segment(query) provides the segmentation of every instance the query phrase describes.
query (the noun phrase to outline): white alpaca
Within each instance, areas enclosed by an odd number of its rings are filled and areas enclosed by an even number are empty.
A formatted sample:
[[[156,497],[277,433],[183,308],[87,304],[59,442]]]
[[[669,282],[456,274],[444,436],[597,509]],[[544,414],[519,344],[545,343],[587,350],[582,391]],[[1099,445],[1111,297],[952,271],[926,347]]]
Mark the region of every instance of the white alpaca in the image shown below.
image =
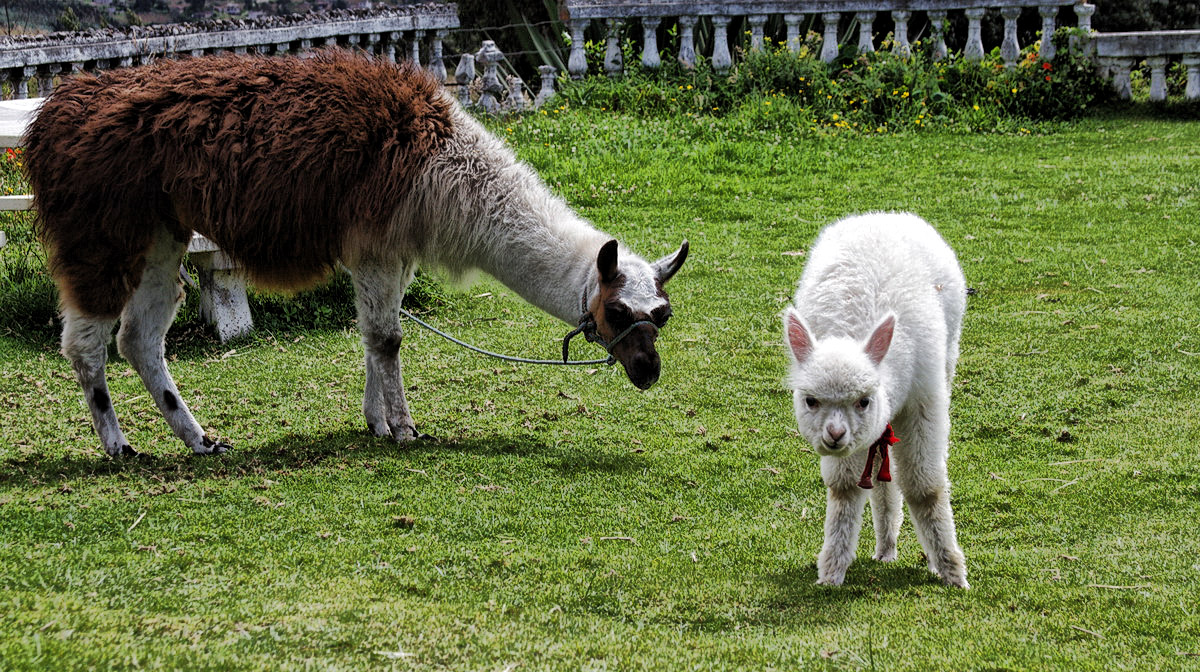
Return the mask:
[[[957,543],[946,463],[949,444],[949,401],[966,299],[965,279],[953,251],[930,225],[913,214],[873,213],[842,219],[823,230],[812,248],[793,303],[784,314],[785,339],[792,361],[789,380],[799,431],[821,456],[821,473],[828,490],[824,540],[818,559],[818,584],[841,585],[855,555],[868,489],[876,538],[874,559],[887,562],[896,560],[897,535],[902,520],[901,493],[906,501],[930,570],[949,585],[968,588],[964,556]],[[896,483],[890,482],[888,448],[892,428],[899,441],[891,449]]]

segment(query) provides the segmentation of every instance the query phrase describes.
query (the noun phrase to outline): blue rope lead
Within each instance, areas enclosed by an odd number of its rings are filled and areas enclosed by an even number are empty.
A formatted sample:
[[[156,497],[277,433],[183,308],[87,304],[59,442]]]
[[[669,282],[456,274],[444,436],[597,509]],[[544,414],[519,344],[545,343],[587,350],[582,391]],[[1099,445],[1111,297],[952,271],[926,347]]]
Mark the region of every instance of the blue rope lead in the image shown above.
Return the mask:
[[[601,359],[578,361],[567,361],[565,356],[566,344],[564,340],[564,360],[542,360],[517,357],[496,353],[471,345],[452,336],[423,321],[401,307],[400,313],[411,320],[438,335],[450,341],[475,352],[506,361],[519,363],[553,365],[586,365],[611,364],[615,363],[615,359],[611,356],[606,359]],[[613,345],[626,335],[629,329],[613,340]],[[568,335],[567,339],[583,330],[582,326]]]

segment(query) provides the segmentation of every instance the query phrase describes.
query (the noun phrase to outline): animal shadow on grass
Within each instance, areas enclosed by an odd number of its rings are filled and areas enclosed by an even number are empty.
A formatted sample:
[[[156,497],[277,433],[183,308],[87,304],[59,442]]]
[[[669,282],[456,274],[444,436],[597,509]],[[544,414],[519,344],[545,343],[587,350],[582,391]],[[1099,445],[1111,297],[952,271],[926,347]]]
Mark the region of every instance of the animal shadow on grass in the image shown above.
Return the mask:
[[[109,458],[98,448],[92,453],[55,456],[36,454],[10,458],[0,463],[0,488],[29,484],[51,486],[81,479],[101,479],[119,474],[142,478],[159,483],[237,478],[268,472],[302,470],[337,462],[360,464],[366,461],[395,460],[425,464],[428,456],[468,454],[490,458],[543,456],[548,468],[566,475],[583,472],[627,473],[642,467],[628,455],[605,452],[599,446],[581,445],[555,448],[533,435],[474,438],[460,441],[423,439],[404,444],[371,436],[366,430],[346,429],[315,435],[289,435],[265,444],[237,443],[230,452],[219,455],[193,455],[179,442],[167,441],[161,453],[143,452],[134,457]]]
[[[903,558],[893,563],[882,563],[861,557],[849,568],[844,585],[838,586],[817,585],[816,552],[820,549],[813,548],[814,561],[801,566],[789,567],[763,577],[778,587],[777,595],[771,602],[772,609],[788,612],[805,613],[815,610],[823,613],[819,620],[840,620],[829,616],[839,614],[846,615],[849,604],[883,593],[902,593],[921,587],[939,588],[942,584],[922,566],[906,565]]]

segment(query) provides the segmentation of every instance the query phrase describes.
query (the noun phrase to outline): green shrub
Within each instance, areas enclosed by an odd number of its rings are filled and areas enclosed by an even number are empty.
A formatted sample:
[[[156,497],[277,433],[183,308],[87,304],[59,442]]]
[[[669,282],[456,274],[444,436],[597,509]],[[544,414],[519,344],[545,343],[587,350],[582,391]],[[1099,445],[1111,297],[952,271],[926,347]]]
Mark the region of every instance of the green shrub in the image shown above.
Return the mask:
[[[932,43],[917,41],[906,58],[893,53],[887,41],[878,52],[861,53],[852,45],[844,45],[832,64],[818,59],[821,37],[811,32],[794,51],[768,40],[764,49],[743,50],[741,60],[727,74],[717,74],[704,58],[690,71],[668,57],[660,69],[648,70],[635,63],[621,79],[597,74],[565,85],[559,103],[649,116],[697,115],[734,116],[773,125],[782,117],[816,127],[877,132],[938,126],[974,130],[1010,130],[1025,122],[1069,120],[1080,116],[1109,95],[1110,86],[1098,76],[1089,59],[1069,46],[1075,30],[1063,28],[1053,36],[1059,52],[1053,63],[1040,59],[1040,42],[1027,47],[1016,64],[1007,68],[996,49],[979,62],[969,62],[957,54],[943,60],[934,60]]]

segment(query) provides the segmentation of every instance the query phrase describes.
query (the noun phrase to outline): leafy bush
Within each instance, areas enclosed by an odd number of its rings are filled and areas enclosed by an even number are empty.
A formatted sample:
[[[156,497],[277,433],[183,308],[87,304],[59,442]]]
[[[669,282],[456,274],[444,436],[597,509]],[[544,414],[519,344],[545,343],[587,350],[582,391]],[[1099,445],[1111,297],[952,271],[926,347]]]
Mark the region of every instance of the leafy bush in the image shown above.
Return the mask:
[[[758,116],[765,124],[784,115],[799,125],[876,132],[937,126],[979,130],[1004,130],[1029,121],[1069,120],[1083,114],[1109,95],[1110,87],[1097,74],[1090,61],[1068,44],[1075,29],[1063,28],[1054,37],[1058,53],[1053,63],[1040,59],[1040,42],[1027,47],[1014,67],[1006,67],[996,49],[977,64],[954,54],[946,60],[934,60],[932,43],[917,41],[908,57],[893,54],[887,42],[879,52],[861,53],[852,45],[844,45],[834,62],[826,64],[817,57],[822,38],[811,32],[795,51],[769,41],[763,50],[743,50],[743,59],[726,75],[717,74],[703,58],[694,69],[686,69],[669,58],[659,70],[651,71],[634,64],[623,79],[598,75],[565,85],[560,95],[565,104],[649,115]]]

